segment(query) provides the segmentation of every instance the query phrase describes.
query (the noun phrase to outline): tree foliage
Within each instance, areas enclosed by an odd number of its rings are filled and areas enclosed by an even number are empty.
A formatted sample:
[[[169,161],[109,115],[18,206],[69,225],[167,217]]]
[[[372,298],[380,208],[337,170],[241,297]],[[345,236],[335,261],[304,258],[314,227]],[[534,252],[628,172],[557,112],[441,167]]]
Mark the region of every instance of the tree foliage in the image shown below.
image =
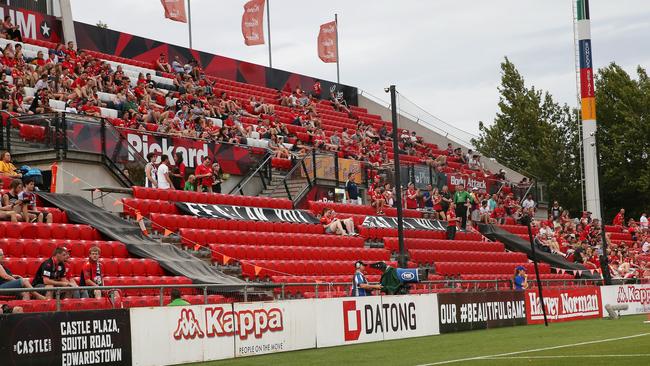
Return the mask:
[[[612,218],[620,208],[625,208],[628,215],[637,219],[641,213],[650,207],[650,80],[645,70],[640,65],[637,69],[637,81],[619,66],[613,63],[599,70],[596,76],[596,103],[598,128],[597,137],[601,164],[600,168],[603,205],[606,218]]]
[[[492,124],[479,123],[479,137],[472,142],[482,154],[495,158],[510,167],[547,184],[547,198],[560,201],[563,206],[575,212],[581,208],[577,111],[555,102],[550,94],[525,85],[524,79],[512,62],[506,58],[501,65],[501,84],[498,89],[500,93],[499,110]]]

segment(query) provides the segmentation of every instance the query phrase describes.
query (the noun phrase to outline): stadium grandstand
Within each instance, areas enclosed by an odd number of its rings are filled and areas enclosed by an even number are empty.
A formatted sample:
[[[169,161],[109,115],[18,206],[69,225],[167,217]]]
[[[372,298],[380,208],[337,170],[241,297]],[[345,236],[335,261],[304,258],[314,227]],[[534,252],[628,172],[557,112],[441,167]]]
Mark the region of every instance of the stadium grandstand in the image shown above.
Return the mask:
[[[68,334],[112,334],[114,344],[94,353],[98,365],[116,356],[106,349],[120,347],[125,364],[176,364],[315,347],[298,333],[264,345],[265,336],[305,323],[310,316],[321,319],[328,305],[345,308],[361,294],[384,300],[386,328],[373,338],[368,324],[363,325],[368,341],[435,334],[418,332],[400,313],[431,305],[437,315],[444,301],[486,303],[509,306],[500,319],[474,319],[474,325],[449,327],[435,319],[437,332],[534,323],[559,315],[537,309],[536,298],[540,285],[552,300],[564,294],[588,301],[598,293],[597,309],[586,315],[565,314],[568,319],[606,316],[599,286],[612,283],[647,284],[650,277],[648,223],[629,221],[623,210],[611,224],[590,216],[572,217],[556,203],[547,202],[543,183],[500,164],[417,123],[403,115],[391,122],[391,111],[359,94],[355,87],[255,65],[48,15],[48,9],[3,6],[13,16],[2,25],[0,95],[2,101],[0,243],[0,290],[0,301],[5,317],[62,315],[54,321],[62,326],[78,320],[107,322]],[[230,339],[230,356],[219,351],[199,356],[174,356],[166,349],[159,355],[136,355],[136,348],[148,340],[135,330],[147,322],[173,327],[165,341],[220,337],[222,343]],[[338,345],[360,339],[345,315],[345,340],[331,340],[325,328],[322,345]],[[11,23],[30,15],[49,32],[27,32]],[[68,341],[58,340],[57,363],[74,364]],[[110,318],[119,327],[131,327],[129,339],[115,335]],[[167,314],[169,302],[185,305],[183,314]],[[403,333],[388,333],[392,310],[398,327],[405,327]],[[598,251],[605,239],[610,250],[607,264]],[[9,342],[41,337],[18,332]],[[400,294],[411,303],[403,303],[386,294]],[[279,327],[273,328],[275,312],[281,311]],[[227,332],[228,315],[238,324]],[[152,334],[151,344],[167,348]],[[4,333],[12,324],[2,321],[0,327]],[[321,338],[321,330],[315,326],[313,339]],[[302,313],[307,305],[316,313]],[[211,308],[215,323],[206,315]],[[68,36],[71,27],[77,39]]]

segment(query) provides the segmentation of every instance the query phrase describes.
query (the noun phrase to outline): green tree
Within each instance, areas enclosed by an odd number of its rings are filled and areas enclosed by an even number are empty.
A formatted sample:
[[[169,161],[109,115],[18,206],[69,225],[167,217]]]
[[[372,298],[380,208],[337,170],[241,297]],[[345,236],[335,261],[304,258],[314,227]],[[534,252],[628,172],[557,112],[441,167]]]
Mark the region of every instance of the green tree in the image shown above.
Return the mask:
[[[581,208],[580,190],[579,149],[578,138],[577,111],[571,109],[566,104],[562,106],[555,102],[550,94],[525,85],[524,78],[509,59],[505,58],[501,65],[501,84],[499,88],[500,96],[498,105],[499,109],[493,123],[489,125],[479,121],[479,137],[472,142],[482,154],[495,158],[510,167],[547,184],[548,198],[560,201],[562,205],[575,213]]]
[[[650,210],[650,81],[645,69],[639,66],[637,70],[637,80],[635,80],[619,66],[613,63],[599,70],[596,76],[596,103],[598,128],[597,137],[601,164],[600,169],[604,217],[610,221],[620,208],[626,208],[626,216],[638,219],[642,211]]]

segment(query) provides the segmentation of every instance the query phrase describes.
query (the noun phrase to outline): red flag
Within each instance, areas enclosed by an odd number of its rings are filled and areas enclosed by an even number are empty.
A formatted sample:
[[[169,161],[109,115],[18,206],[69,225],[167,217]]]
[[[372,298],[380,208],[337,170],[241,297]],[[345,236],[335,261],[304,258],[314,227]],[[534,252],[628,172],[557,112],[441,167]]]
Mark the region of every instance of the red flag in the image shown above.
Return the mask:
[[[162,4],[165,11],[165,18],[183,23],[187,23],[187,19],[186,15],[185,10],[184,0],[161,0],[161,4]]]
[[[246,45],[248,46],[264,44],[263,20],[264,14],[264,6],[265,0],[251,0],[244,4],[244,12],[241,24],[243,37]]]
[[[330,63],[337,62],[337,26],[335,20],[324,24],[320,26],[320,31],[318,37],[318,55],[321,60],[326,63]]]

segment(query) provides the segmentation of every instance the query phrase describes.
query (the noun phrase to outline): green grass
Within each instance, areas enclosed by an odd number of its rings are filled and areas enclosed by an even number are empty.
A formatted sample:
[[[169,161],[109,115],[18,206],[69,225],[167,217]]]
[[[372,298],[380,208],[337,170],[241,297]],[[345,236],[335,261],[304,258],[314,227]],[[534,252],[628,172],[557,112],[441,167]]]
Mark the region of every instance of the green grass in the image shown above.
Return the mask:
[[[222,366],[231,365],[237,366],[252,365],[356,365],[418,365],[478,357],[482,359],[460,361],[446,364],[455,365],[584,365],[650,365],[650,324],[644,324],[647,315],[625,317],[618,320],[599,319],[562,323],[553,323],[547,328],[542,325],[524,326],[465,332],[425,337],[291,352],[193,364],[198,365]],[[645,334],[638,337],[532,352],[520,353],[522,351]],[[499,357],[487,357],[511,352],[518,353]],[[550,356],[566,356],[561,358],[547,358]]]

